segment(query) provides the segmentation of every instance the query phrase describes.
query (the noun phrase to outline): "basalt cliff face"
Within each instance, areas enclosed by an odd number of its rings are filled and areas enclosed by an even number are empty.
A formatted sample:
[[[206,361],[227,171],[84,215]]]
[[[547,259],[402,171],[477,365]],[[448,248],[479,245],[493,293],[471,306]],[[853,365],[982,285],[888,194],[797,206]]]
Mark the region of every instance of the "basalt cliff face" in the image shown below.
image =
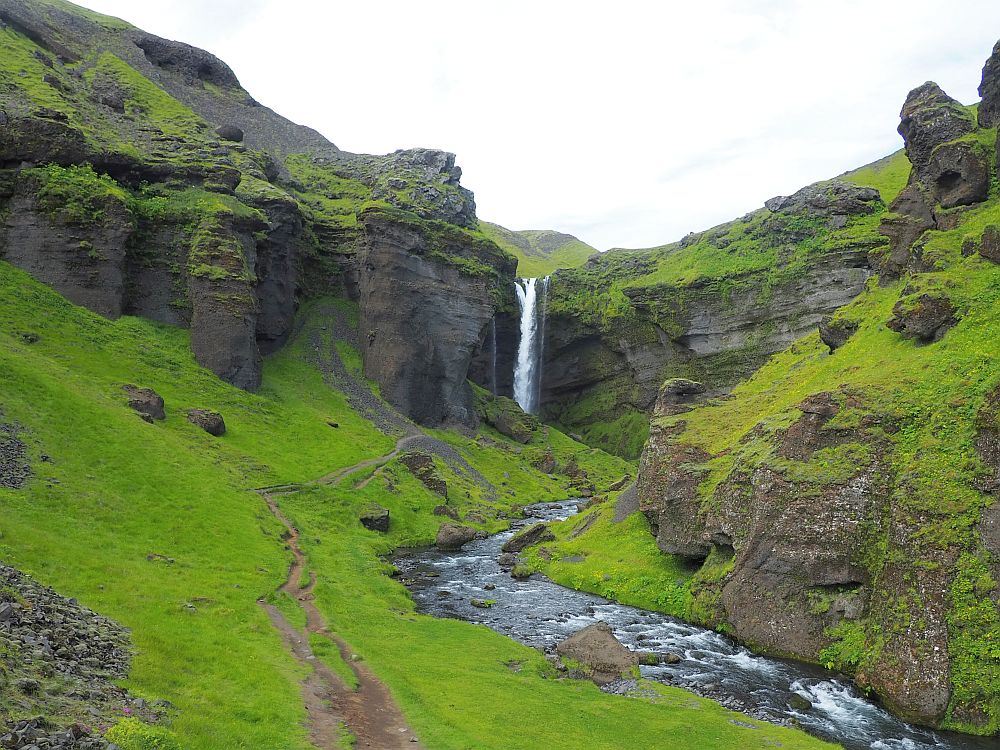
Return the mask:
[[[638,486],[641,507],[663,552],[686,558],[699,568],[692,582],[689,616],[773,653],[822,662],[851,672],[898,713],[916,722],[990,734],[1000,730],[1000,619],[997,416],[999,377],[993,344],[1000,329],[997,172],[995,114],[1000,103],[1000,53],[996,49],[985,68],[978,111],[959,104],[931,82],[912,90],[902,108],[900,128],[911,169],[892,189],[889,162],[850,177],[879,184],[890,206],[870,212],[885,243],[862,243],[846,265],[827,252],[808,262],[798,283],[857,264],[858,276],[846,283],[819,282],[816,297],[785,291],[801,308],[788,335],[800,337],[823,315],[859,295],[725,396],[712,398],[717,370],[665,382],[655,403],[650,436],[641,459]],[[784,199],[767,207],[781,213]]]
[[[296,309],[307,298],[334,294],[358,300],[362,323],[377,334],[362,351],[366,372],[380,384],[385,395],[411,417],[429,423],[476,424],[466,380],[472,350],[481,342],[495,309],[508,307],[515,262],[478,231],[473,195],[460,184],[461,173],[452,154],[420,148],[377,157],[345,153],[311,129],[295,125],[254,101],[228,66],[211,54],[55,0],[0,0],[4,60],[0,67],[0,258],[24,269],[75,302],[105,316],[136,315],[191,328],[191,345],[198,362],[234,385],[253,390],[260,384],[262,356],[281,347],[290,333]]]
[[[660,248],[634,251],[618,250],[595,256],[580,268],[556,272],[551,283],[546,327],[543,414],[597,446],[636,458],[645,440],[647,422],[661,384],[669,377],[686,377],[704,383],[710,394],[722,393],[757,369],[767,358],[815,328],[823,318],[856,297],[871,273],[869,255],[887,243],[876,229],[885,206],[877,190],[834,179],[767,202],[767,206],[740,219]]]

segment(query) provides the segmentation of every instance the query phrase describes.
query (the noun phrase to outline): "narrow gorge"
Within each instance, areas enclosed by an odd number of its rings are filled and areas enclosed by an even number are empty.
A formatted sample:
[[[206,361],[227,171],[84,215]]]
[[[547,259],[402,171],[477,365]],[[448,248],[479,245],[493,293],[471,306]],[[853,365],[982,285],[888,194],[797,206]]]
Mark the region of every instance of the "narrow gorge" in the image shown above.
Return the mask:
[[[1000,41],[977,77],[980,102],[964,105],[931,81],[901,90],[896,153],[770,200],[737,218],[653,248],[599,250],[565,231],[509,229],[482,219],[455,154],[430,147],[356,154],[259,103],[216,55],[63,0],[0,0],[0,747],[16,750],[314,750],[416,746],[435,750],[571,748],[986,750],[1000,735]],[[370,57],[350,70],[309,71],[343,122],[387,119],[357,103],[372,92],[399,104],[393,127],[422,119],[410,100],[365,78],[395,50],[379,28],[345,22],[338,45],[364,38]],[[422,40],[428,60],[456,42],[443,25],[425,36],[386,10],[385,26]],[[648,198],[635,186],[635,214],[607,204],[623,234]],[[691,185],[683,194],[721,214],[722,196]],[[424,92],[417,59],[401,87]],[[518,202],[531,202],[520,160],[516,172]],[[288,62],[271,45],[254,53],[278,67]],[[271,6],[242,9],[249,30]],[[599,221],[581,207],[570,214],[586,229]],[[720,145],[697,171],[733,156]],[[704,214],[665,203],[662,216]],[[472,178],[491,161],[467,158]],[[622,158],[601,168],[634,174]],[[433,86],[458,91],[444,75]]]

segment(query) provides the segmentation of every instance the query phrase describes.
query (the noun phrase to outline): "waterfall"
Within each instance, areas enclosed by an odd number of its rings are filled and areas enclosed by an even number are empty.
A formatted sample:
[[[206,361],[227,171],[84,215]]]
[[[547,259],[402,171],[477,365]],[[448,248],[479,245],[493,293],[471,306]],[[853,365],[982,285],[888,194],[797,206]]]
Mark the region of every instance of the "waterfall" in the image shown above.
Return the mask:
[[[518,353],[514,374],[514,398],[524,411],[532,414],[537,413],[540,404],[542,364],[544,345],[545,311],[547,297],[549,278],[545,277],[542,281],[541,288],[542,292],[541,305],[538,304],[538,278],[527,278],[515,283],[521,314]]]

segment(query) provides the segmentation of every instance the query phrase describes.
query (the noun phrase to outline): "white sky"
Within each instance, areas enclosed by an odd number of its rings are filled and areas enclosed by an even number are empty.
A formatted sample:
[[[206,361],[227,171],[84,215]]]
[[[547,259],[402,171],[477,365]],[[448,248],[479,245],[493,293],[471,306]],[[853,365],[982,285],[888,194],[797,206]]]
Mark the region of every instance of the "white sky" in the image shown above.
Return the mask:
[[[292,120],[314,127],[346,151],[380,153],[419,145],[456,152],[464,171],[463,184],[476,192],[479,216],[514,229],[547,228],[570,232],[599,248],[659,245],[762,206],[765,200],[882,157],[902,145],[894,130],[906,91],[930,78],[963,103],[976,102],[981,69],[1000,33],[1000,2],[993,0],[687,0],[680,2],[525,0],[361,0],[318,2],[307,0],[77,0],[93,9],[123,18],[148,31],[206,48],[229,63],[251,95]]]

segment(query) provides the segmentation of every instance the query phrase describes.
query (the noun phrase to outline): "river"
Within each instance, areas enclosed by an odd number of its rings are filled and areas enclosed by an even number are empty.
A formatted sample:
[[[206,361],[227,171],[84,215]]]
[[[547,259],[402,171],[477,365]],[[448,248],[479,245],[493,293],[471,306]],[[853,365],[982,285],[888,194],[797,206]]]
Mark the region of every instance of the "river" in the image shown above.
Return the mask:
[[[575,502],[528,506],[525,519],[516,521],[509,531],[467,544],[463,550],[447,552],[432,549],[406,550],[394,559],[421,613],[484,624],[520,642],[552,653],[557,642],[600,619],[610,625],[621,642],[635,650],[673,653],[681,657],[680,663],[640,667],[643,677],[689,690],[759,719],[782,724],[797,724],[818,737],[839,743],[849,750],[997,750],[997,740],[933,731],[908,725],[863,696],[849,679],[816,666],[757,655],[724,636],[662,614],[613,603],[598,596],[561,587],[538,573],[527,580],[515,580],[498,563],[501,546],[519,529],[536,522],[562,520],[578,512]],[[808,710],[790,708],[789,699],[796,693],[813,704]],[[483,609],[472,606],[471,599],[495,600],[493,607]]]

